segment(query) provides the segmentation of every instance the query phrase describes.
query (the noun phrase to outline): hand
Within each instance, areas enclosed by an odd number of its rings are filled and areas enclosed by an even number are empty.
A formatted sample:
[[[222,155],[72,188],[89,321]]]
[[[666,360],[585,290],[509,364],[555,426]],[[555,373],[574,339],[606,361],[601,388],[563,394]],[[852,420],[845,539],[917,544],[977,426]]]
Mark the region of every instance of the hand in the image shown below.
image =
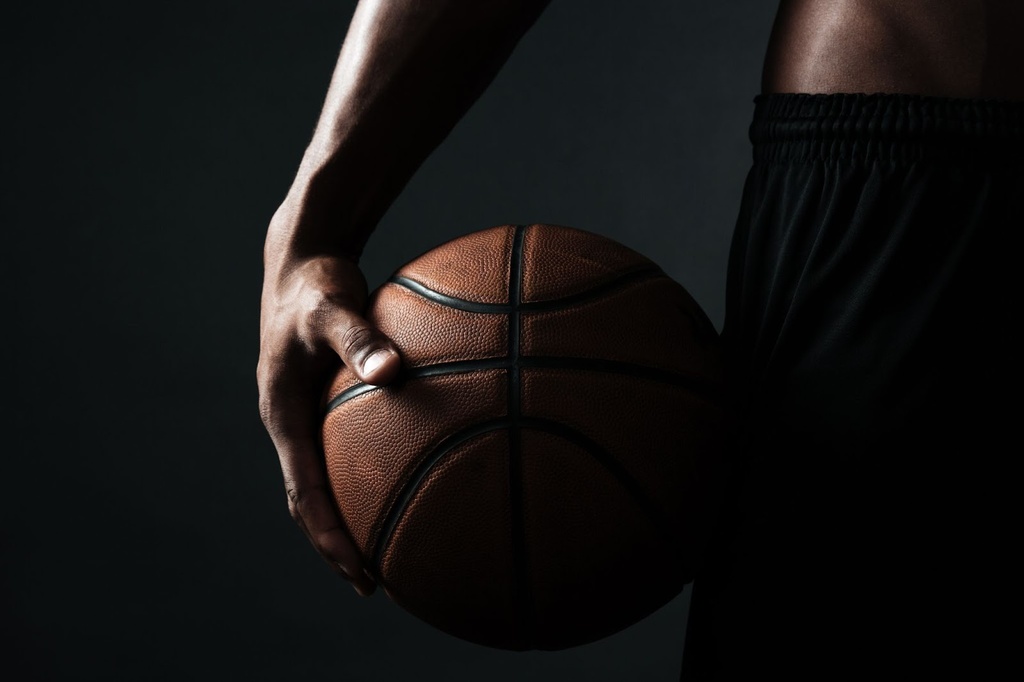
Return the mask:
[[[260,414],[279,455],[291,515],[332,569],[350,581],[358,593],[368,597],[376,587],[338,512],[326,474],[321,437],[321,396],[340,360],[355,371],[362,381],[380,386],[396,377],[401,359],[394,344],[362,317],[367,297],[367,281],[355,262],[343,256],[317,256],[301,259],[278,258],[268,264],[262,296],[260,355],[257,370]]]

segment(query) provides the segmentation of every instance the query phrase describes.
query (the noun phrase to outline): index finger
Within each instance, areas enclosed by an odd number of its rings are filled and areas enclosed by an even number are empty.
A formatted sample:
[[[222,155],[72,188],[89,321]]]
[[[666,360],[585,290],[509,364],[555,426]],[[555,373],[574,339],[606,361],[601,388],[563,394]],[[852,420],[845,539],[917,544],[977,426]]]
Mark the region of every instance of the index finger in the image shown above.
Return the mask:
[[[367,596],[375,590],[375,583],[366,575],[364,562],[338,512],[326,473],[317,421],[318,403],[314,396],[305,394],[291,394],[276,401],[275,420],[279,427],[270,432],[279,456],[291,515],[317,550],[328,562],[331,568],[349,580],[361,595]]]

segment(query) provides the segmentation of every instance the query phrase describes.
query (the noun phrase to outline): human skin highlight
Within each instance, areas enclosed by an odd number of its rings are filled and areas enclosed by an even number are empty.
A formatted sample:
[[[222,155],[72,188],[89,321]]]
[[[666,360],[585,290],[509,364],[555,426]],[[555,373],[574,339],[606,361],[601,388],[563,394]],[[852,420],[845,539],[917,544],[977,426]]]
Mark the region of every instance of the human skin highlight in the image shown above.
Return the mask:
[[[901,93],[943,97],[1024,99],[1024,79],[1020,74],[1024,59],[1024,45],[1019,36],[1024,23],[1024,3],[1016,0],[857,0],[784,0],[779,7],[765,60],[762,86],[765,93]]]
[[[258,377],[260,414],[279,454],[290,513],[320,554],[364,596],[374,592],[375,583],[346,530],[335,505],[325,471],[320,438],[320,402],[323,389],[340,362],[350,366],[365,383],[384,385],[397,376],[402,357],[392,342],[364,318],[368,286],[357,262],[373,229],[420,164],[444,138],[493,79],[514,48],[549,3],[545,0],[362,0],[357,7],[342,48],[319,121],[289,191],[270,221],[265,245]],[[900,92],[936,96],[1024,98],[1024,48],[1014,35],[1024,23],[1024,4],[1016,0],[784,0],[780,5],[764,64],[763,92]]]
[[[365,0],[357,6],[337,63],[320,119],[289,192],[271,220],[264,249],[265,272],[261,303],[260,354],[257,370],[260,414],[279,454],[290,513],[322,557],[362,595],[372,594],[376,585],[338,513],[326,475],[320,436],[320,400],[326,384],[341,362],[353,368],[363,382],[382,386],[396,377],[402,358],[392,342],[363,318],[368,286],[357,262],[369,234],[415,170],[445,136],[495,76],[516,43],[546,6],[545,1],[407,0]]]

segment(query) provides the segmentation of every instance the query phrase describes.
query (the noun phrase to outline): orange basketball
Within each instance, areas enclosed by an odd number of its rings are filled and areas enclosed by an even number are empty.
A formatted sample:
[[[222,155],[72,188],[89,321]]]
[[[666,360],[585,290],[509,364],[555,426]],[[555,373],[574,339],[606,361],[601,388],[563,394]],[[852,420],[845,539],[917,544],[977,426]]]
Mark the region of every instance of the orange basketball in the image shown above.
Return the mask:
[[[493,227],[451,240],[407,264],[371,295],[367,315],[401,349],[404,376],[386,388],[362,384],[348,368],[341,369],[326,394],[323,433],[327,470],[343,520],[385,592],[404,609],[445,632],[473,642],[508,649],[559,649],[596,640],[634,623],[672,599],[691,578],[708,529],[715,472],[724,445],[725,420],[718,334],[692,296],[648,259],[614,241],[574,228],[541,225]]]

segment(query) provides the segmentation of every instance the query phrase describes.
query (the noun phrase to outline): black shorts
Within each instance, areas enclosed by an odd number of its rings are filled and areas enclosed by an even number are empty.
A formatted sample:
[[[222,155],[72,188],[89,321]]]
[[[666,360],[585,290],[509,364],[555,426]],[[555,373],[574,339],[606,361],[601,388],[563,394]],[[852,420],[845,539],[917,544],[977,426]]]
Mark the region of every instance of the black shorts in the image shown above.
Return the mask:
[[[702,680],[921,678],[941,670],[979,675],[1001,662],[1016,669],[1019,563],[1020,431],[1022,257],[1017,243],[1024,226],[1024,102],[876,95],[760,95],[750,130],[754,161],[746,183],[730,256],[724,331],[739,422],[729,496],[708,561],[695,581],[681,679]]]

